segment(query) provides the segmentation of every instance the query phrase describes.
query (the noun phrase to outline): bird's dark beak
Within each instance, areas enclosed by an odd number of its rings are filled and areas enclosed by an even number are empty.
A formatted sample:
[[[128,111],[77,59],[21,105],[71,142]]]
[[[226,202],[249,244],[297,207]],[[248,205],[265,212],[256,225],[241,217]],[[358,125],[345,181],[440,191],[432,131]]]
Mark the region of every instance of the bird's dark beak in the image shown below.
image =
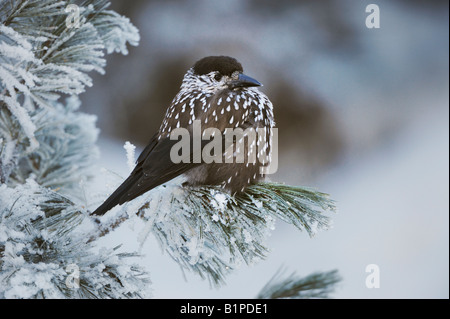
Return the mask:
[[[230,89],[241,88],[257,86],[262,86],[262,84],[258,81],[246,75],[241,73],[240,75],[239,73],[238,79],[229,82],[228,85]]]

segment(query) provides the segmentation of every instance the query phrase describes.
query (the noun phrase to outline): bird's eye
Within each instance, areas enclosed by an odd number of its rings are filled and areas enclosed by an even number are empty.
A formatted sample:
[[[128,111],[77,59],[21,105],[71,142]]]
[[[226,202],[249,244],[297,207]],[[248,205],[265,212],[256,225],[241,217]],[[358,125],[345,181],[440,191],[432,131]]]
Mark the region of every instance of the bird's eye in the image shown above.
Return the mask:
[[[219,73],[217,73],[214,77],[214,78],[216,81],[220,81],[222,79],[222,75]]]

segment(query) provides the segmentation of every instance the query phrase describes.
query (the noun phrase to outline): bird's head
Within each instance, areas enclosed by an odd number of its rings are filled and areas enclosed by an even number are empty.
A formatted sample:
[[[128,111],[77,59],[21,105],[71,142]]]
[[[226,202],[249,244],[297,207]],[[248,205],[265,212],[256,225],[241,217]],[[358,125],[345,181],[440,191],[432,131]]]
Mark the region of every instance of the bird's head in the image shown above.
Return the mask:
[[[261,86],[262,84],[258,81],[244,74],[242,66],[236,59],[226,56],[208,56],[197,61],[191,69],[189,69],[184,78],[182,88],[189,90],[197,90],[206,93],[211,93],[213,94],[223,90],[240,90],[251,87]]]

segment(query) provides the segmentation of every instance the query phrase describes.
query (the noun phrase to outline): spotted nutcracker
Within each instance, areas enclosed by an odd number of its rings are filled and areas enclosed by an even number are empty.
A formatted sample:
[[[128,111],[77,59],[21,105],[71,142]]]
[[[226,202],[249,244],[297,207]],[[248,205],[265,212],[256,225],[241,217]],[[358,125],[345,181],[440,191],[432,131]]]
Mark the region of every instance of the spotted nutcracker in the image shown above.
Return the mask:
[[[186,73],[178,93],[167,110],[161,126],[137,159],[137,164],[129,176],[111,195],[105,202],[91,214],[101,216],[115,206],[127,202],[180,175],[184,176],[186,180],[184,184],[192,187],[210,185],[219,185],[232,194],[244,192],[246,187],[264,177],[259,167],[268,163],[258,163],[250,159],[256,142],[259,152],[270,154],[272,129],[274,125],[273,107],[268,97],[256,88],[262,84],[256,80],[244,74],[242,66],[236,59],[226,56],[209,56],[199,60]],[[176,129],[183,128],[192,134],[195,123],[200,123],[202,132],[209,128],[213,128],[224,135],[230,130],[241,129],[248,133],[249,128],[264,132],[264,136],[258,136],[256,141],[244,144],[243,151],[245,155],[244,161],[230,161],[229,157],[236,158],[237,146],[231,151],[222,148],[222,161],[209,162],[192,160],[196,155],[191,147],[189,160],[176,163],[171,158],[171,150],[178,141],[170,136]],[[201,150],[205,147],[208,141],[201,140]]]

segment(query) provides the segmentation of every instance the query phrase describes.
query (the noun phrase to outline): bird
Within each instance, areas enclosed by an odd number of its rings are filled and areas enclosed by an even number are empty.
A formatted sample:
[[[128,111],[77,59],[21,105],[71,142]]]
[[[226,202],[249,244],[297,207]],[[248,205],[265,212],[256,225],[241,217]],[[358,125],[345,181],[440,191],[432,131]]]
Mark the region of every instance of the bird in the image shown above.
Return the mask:
[[[223,190],[235,195],[243,194],[247,187],[265,177],[259,169],[270,161],[271,138],[275,124],[272,101],[257,88],[263,85],[255,79],[244,74],[242,65],[234,57],[222,56],[207,56],[197,61],[184,75],[179,91],[173,99],[158,130],[152,137],[137,159],[135,167],[128,178],[90,215],[102,216],[116,206],[130,201],[160,185],[165,183],[181,175],[186,179],[182,186],[200,187],[210,185],[222,186]],[[221,161],[194,160],[193,148],[190,149],[189,160],[176,162],[171,159],[171,150],[179,141],[170,137],[178,129],[184,129],[193,134],[195,123],[201,123],[202,137],[208,128],[214,128],[223,143],[225,133],[240,129],[248,133],[253,129],[264,133],[255,140],[259,148],[255,149],[255,143],[243,145],[244,161],[235,161],[239,145],[237,140],[235,147],[227,150],[221,149],[216,154]],[[266,162],[258,163],[251,159],[252,152],[259,152],[269,156]],[[201,151],[205,150],[208,141],[201,140]],[[250,138],[252,134],[244,134],[243,138]]]

